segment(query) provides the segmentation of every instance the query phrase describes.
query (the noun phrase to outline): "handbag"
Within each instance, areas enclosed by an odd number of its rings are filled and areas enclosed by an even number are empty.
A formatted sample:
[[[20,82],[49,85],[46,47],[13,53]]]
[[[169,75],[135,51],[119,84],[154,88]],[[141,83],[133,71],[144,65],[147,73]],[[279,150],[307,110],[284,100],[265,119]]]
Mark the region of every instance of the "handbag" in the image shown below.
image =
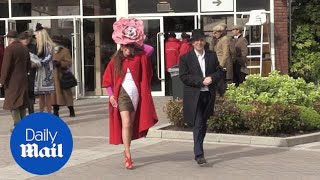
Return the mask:
[[[60,80],[60,84],[62,89],[69,89],[73,87],[77,86],[77,81],[75,77],[72,73],[73,72],[68,71],[64,71],[66,72],[63,72]]]

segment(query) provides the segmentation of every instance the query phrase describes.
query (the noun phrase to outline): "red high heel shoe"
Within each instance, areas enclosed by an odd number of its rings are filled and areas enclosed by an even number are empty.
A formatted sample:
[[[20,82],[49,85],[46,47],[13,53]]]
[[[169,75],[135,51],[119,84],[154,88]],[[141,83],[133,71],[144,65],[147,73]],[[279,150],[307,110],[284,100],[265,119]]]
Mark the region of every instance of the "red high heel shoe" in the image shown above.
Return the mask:
[[[125,167],[128,169],[132,169],[133,167],[133,163],[131,157],[130,158],[128,157],[127,156],[125,152],[124,153],[125,162],[123,163],[125,163]]]

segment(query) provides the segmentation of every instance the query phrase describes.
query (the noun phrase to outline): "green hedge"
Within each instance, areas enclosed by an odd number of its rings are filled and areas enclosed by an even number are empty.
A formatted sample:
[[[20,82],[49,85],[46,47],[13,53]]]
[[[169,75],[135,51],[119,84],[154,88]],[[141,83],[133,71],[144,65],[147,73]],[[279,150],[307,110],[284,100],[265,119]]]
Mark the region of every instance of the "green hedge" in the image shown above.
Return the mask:
[[[270,135],[293,134],[302,133],[308,131],[320,130],[320,90],[312,83],[306,83],[302,78],[294,79],[286,75],[280,75],[279,72],[272,72],[269,77],[261,77],[258,75],[251,75],[247,76],[246,81],[237,88],[233,84],[229,85],[225,98],[217,99],[214,115],[208,119],[208,130],[219,133],[247,133],[261,135]],[[183,113],[182,100],[169,101],[164,109],[169,119],[173,125],[185,128],[186,124],[183,120]]]

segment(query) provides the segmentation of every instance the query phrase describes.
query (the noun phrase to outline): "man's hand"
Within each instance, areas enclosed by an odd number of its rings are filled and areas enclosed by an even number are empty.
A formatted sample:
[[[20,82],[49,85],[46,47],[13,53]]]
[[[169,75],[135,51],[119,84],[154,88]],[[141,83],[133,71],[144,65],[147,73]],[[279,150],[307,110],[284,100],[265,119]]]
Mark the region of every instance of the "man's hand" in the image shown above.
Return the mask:
[[[111,96],[110,95],[109,100],[112,106],[116,108],[118,104],[117,103],[117,102],[114,97],[115,96]]]
[[[212,78],[210,77],[205,77],[205,79],[203,81],[203,85],[207,86],[211,84],[212,82]]]

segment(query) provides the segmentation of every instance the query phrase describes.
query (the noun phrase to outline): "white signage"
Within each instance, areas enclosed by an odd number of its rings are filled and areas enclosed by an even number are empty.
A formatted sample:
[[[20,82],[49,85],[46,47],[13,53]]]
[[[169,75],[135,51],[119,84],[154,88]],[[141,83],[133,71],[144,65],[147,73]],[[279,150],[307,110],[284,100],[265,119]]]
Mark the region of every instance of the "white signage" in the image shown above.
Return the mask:
[[[230,11],[234,11],[234,6],[233,1],[235,0],[201,0],[201,12],[213,12]]]

